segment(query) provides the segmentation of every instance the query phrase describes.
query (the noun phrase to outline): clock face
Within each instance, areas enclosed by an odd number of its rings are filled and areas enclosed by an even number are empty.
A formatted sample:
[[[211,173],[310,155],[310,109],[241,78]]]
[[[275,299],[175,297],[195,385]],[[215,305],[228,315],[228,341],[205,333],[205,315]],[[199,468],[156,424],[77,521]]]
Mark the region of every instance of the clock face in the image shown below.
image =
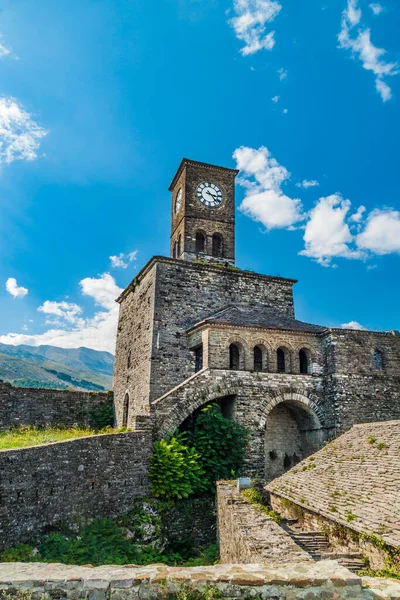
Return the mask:
[[[175,203],[175,211],[176,215],[179,211],[182,203],[182,188],[180,188],[176,196]]]
[[[214,208],[221,205],[223,200],[223,195],[221,190],[216,184],[205,182],[198,185],[196,192],[197,198],[206,206],[210,208]]]

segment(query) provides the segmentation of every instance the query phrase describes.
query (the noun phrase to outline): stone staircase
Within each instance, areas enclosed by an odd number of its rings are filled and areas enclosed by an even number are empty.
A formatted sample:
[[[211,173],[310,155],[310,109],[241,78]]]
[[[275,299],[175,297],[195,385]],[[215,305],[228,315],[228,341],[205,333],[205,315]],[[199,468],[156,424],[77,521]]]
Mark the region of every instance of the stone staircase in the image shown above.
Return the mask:
[[[321,531],[302,531],[295,521],[286,521],[281,524],[282,526],[297,544],[308,553],[315,561],[324,560],[336,560],[340,565],[345,567],[355,573],[361,569],[365,568],[365,564],[361,553],[351,553],[332,552],[326,534]]]

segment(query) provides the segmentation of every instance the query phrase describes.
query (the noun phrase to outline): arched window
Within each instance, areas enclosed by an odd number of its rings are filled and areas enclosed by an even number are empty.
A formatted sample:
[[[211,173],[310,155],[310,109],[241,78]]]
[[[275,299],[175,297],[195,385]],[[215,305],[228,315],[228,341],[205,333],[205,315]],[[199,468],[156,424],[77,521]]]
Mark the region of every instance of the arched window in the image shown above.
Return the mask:
[[[221,235],[217,233],[215,233],[212,238],[212,255],[215,257],[222,257],[223,255],[223,239]]]
[[[201,232],[196,232],[196,253],[204,253],[205,251],[205,237],[203,233]]]
[[[235,344],[231,344],[229,348],[230,360],[230,369],[235,370],[239,370],[240,364],[240,354],[239,347]]]
[[[259,346],[255,346],[254,349],[254,371],[261,372],[263,369],[263,354],[262,350]]]
[[[122,427],[126,427],[128,426],[129,408],[129,395],[127,392],[125,395],[123,407],[122,426]]]
[[[373,354],[373,366],[375,370],[383,370],[384,368],[384,361],[383,352],[376,348]]]
[[[299,352],[299,356],[300,372],[302,374],[308,374],[309,372],[309,363],[307,354],[305,350],[301,349]]]
[[[177,256],[175,257],[179,258],[181,253],[181,235],[179,235],[177,245]]]
[[[127,358],[127,368],[129,369],[131,366],[131,351],[129,350]]]
[[[286,371],[285,364],[285,353],[283,349],[278,347],[277,352],[277,370],[279,373],[283,373]]]

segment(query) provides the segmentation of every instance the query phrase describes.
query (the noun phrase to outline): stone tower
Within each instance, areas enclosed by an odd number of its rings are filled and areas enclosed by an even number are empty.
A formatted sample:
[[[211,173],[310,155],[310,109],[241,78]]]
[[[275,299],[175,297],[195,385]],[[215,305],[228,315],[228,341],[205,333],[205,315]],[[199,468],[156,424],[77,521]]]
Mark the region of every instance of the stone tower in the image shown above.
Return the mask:
[[[169,188],[172,193],[172,218],[170,250],[171,257],[193,262],[198,261],[229,266],[235,263],[235,178],[239,171],[209,164],[183,159]]]

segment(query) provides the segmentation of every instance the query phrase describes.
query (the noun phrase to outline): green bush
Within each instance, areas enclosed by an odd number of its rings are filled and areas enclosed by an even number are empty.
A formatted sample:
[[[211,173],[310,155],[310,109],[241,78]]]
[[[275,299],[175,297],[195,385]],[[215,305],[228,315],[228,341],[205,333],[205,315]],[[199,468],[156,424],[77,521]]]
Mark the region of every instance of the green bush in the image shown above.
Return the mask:
[[[170,438],[169,440],[162,440],[154,443],[150,469],[151,489],[152,496],[164,498],[168,500],[185,498],[204,489],[203,479],[204,475],[204,470],[200,463],[200,457],[197,451],[192,447],[190,448],[186,443],[186,436],[182,434]]]
[[[215,482],[219,480],[233,478],[238,476],[242,467],[249,436],[249,432],[242,426],[234,421],[223,416],[218,405],[213,404],[204,408],[197,417],[194,429],[188,436],[188,444],[195,449],[200,458],[200,463],[204,471],[207,489],[211,492],[215,492]]]
[[[102,404],[96,409],[91,412],[90,417],[90,425],[93,429],[97,430],[101,430],[110,427],[114,427],[114,408],[113,403],[111,398],[110,402]]]

